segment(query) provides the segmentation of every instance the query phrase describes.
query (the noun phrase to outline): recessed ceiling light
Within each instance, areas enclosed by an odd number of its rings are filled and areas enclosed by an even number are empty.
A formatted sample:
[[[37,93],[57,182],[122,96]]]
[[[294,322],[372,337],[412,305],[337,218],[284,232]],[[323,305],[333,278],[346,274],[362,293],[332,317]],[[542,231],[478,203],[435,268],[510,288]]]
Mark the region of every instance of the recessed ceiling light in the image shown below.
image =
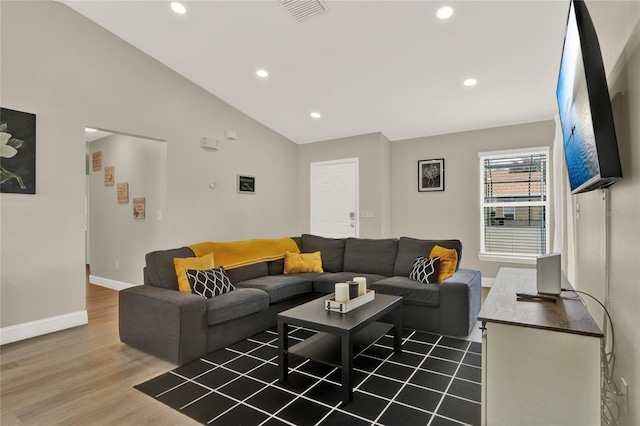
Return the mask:
[[[266,70],[260,69],[256,71],[256,75],[262,78],[265,78],[269,76],[269,74]]]
[[[310,113],[310,117],[311,117],[315,119],[319,119],[321,116],[321,114],[317,112],[312,112]]]
[[[447,19],[451,17],[453,13],[453,9],[451,7],[445,6],[446,7],[441,7],[437,12],[437,17],[441,19]]]
[[[473,78],[469,78],[469,79],[464,80],[463,84],[468,87],[474,86],[477,84],[477,80]]]
[[[184,14],[186,13],[186,9],[184,5],[178,2],[172,2],[171,5],[172,10],[177,13],[180,14]]]
[[[88,128],[85,128],[86,132],[96,132],[99,130],[91,128],[86,127]]]

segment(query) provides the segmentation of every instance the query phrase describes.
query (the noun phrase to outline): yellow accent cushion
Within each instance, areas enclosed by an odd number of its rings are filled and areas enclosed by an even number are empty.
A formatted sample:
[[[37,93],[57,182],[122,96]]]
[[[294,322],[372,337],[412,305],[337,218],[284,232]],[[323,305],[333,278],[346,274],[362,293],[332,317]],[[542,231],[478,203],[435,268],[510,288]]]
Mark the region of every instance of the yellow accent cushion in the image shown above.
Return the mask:
[[[317,251],[312,253],[298,253],[286,251],[284,261],[284,274],[289,274],[307,272],[324,272],[322,266],[321,252]]]
[[[440,257],[440,269],[437,282],[439,284],[443,281],[450,277],[455,273],[457,265],[458,259],[458,255],[456,249],[448,249],[437,245],[433,247],[433,248],[429,257],[432,258],[436,257]]]
[[[179,258],[174,258],[173,260],[178,281],[179,291],[191,293],[192,291],[186,273],[186,269],[199,271],[208,270],[214,268],[214,261],[213,252],[201,257]]]

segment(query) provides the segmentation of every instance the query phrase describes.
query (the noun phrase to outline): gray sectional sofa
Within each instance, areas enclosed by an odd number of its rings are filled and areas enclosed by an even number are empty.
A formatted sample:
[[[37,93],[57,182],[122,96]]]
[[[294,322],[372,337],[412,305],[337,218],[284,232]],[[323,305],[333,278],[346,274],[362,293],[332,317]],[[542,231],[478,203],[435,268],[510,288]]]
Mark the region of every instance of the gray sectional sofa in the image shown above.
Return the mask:
[[[452,276],[440,284],[425,284],[410,280],[408,276],[417,256],[428,256],[434,245],[456,249],[460,265],[462,246],[459,240],[420,240],[407,237],[383,239],[365,239],[355,238],[337,239],[305,234],[293,238],[303,253],[320,251],[324,273],[283,274],[285,259],[246,266],[226,271],[236,290],[208,299],[192,294],[179,292],[173,259],[180,257],[194,257],[193,251],[186,247],[147,253],[144,271],[144,285],[122,290],[119,296],[119,333],[122,342],[176,364],[183,365],[209,353],[251,336],[275,325],[277,313],[310,300],[332,293],[336,282],[344,282],[356,276],[366,276],[368,287],[379,293],[403,296],[403,327],[454,336],[466,336],[477,319],[481,302],[481,279],[479,271],[458,268]]]

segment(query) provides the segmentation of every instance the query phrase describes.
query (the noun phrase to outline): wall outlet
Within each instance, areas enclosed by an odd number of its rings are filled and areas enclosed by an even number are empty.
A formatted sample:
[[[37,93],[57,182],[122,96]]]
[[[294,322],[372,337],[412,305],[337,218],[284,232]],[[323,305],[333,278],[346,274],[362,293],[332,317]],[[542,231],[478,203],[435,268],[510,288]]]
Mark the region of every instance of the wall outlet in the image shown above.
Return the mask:
[[[628,385],[626,381],[622,376],[621,378],[621,382],[620,393],[623,393],[620,397],[621,405],[622,409],[626,412],[628,409]]]
[[[117,272],[119,269],[119,261],[116,260],[114,263],[114,267]]]

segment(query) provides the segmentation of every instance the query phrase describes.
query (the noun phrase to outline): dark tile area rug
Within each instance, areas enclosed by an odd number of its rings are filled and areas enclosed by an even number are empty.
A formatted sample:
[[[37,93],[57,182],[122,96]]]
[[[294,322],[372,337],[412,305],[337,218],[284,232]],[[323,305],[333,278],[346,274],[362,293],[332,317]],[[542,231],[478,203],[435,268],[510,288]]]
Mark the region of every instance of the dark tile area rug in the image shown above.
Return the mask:
[[[354,390],[353,403],[342,405],[340,399],[340,369],[291,356],[289,380],[283,384],[278,382],[277,359],[277,332],[271,329],[136,386],[141,391],[203,424],[222,425],[437,425],[480,424],[481,366],[481,343],[474,342],[409,330],[403,330],[403,353],[393,354],[393,337],[385,336],[354,359]],[[313,330],[291,327],[290,341],[303,340],[314,334]]]

